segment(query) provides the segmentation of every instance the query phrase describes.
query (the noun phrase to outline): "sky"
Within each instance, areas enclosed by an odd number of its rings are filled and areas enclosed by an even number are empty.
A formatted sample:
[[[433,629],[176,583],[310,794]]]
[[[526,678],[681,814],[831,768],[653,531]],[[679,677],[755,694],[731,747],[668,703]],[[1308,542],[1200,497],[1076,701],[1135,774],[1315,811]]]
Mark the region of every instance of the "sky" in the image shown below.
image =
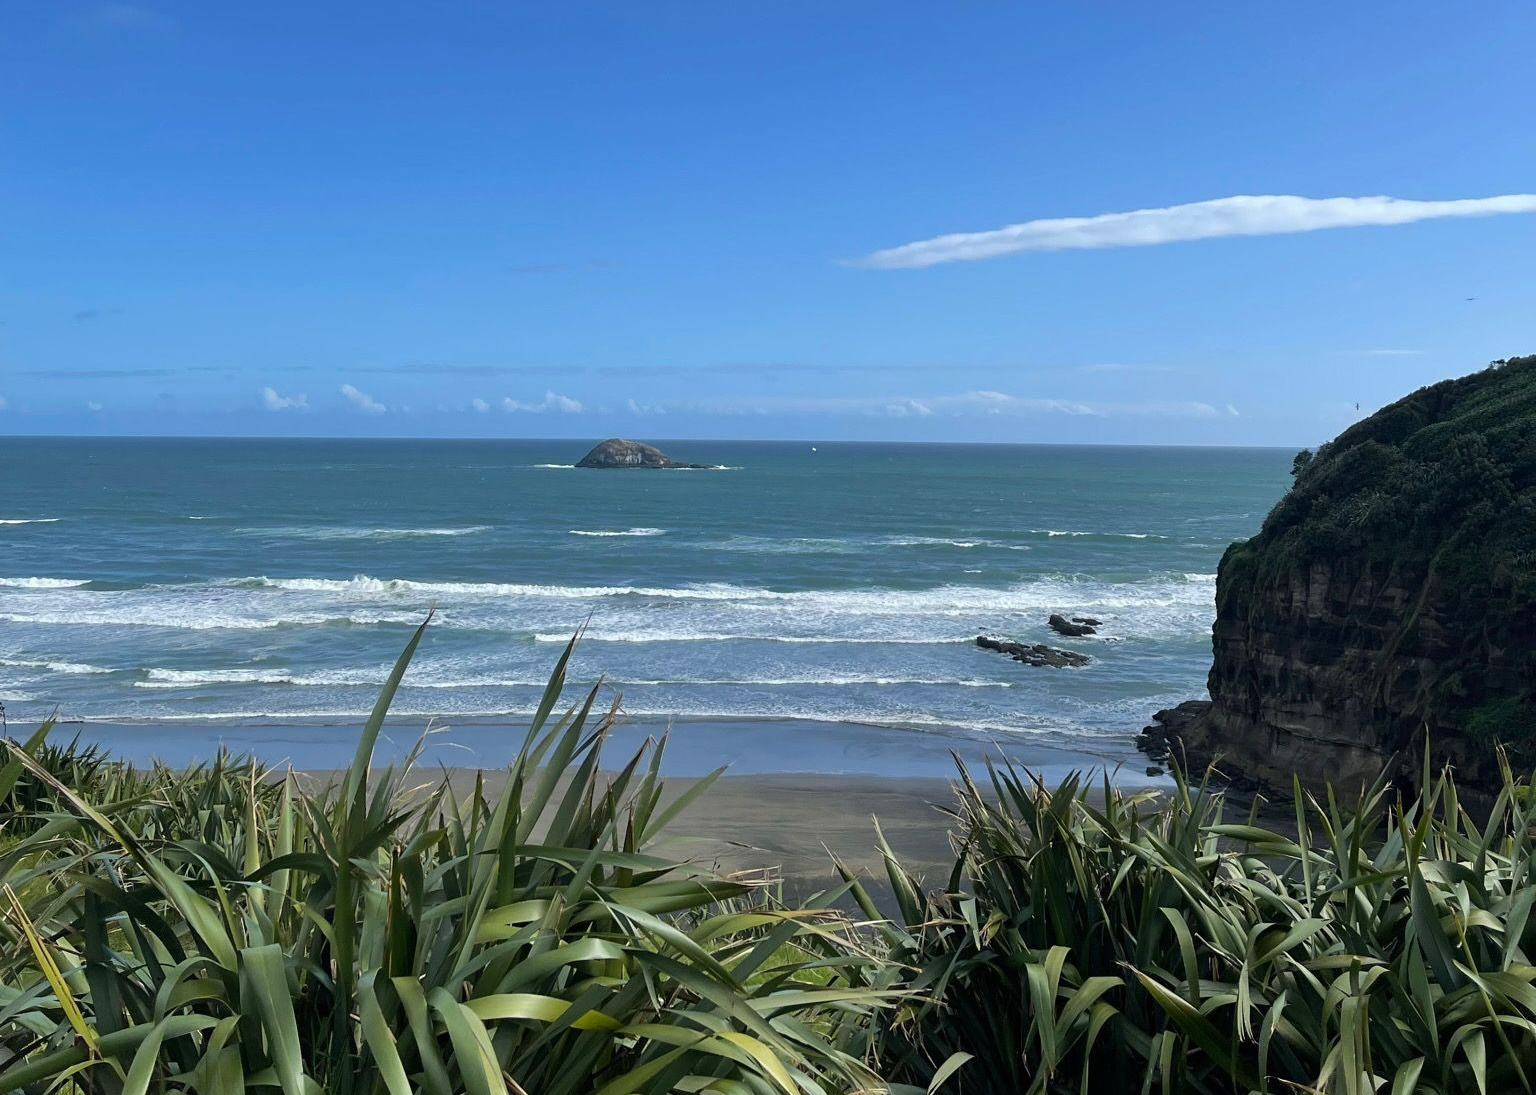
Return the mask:
[[[1525,0],[1327,4],[864,2],[297,3],[55,2],[6,5],[0,20],[0,434],[716,438],[1311,445],[1413,388],[1536,348],[1536,6]]]

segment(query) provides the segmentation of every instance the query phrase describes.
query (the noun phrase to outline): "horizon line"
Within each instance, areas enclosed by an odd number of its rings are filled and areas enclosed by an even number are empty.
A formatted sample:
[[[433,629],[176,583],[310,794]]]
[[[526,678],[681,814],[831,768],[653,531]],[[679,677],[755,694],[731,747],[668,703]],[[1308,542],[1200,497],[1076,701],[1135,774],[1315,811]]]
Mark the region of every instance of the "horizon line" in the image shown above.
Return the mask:
[[[1234,442],[1189,442],[1181,443],[1050,441],[958,441],[911,439],[657,437],[652,436],[647,444],[709,444],[910,445],[989,447],[1036,447],[1194,449],[1245,449],[1290,451],[1295,443],[1265,444]],[[587,442],[585,438],[421,435],[366,435],[172,434],[0,434],[0,443],[10,440],[103,441],[229,441],[454,442],[496,442],[578,444]],[[1300,443],[1302,448],[1312,448],[1325,442]],[[595,444],[621,435],[611,435],[591,442]]]

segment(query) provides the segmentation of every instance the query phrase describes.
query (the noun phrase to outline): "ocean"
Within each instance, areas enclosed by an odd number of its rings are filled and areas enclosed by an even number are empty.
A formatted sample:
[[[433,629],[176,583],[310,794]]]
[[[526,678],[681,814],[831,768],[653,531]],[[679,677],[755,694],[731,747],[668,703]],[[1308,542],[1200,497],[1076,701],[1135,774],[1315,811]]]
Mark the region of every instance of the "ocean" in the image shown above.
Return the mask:
[[[436,613],[394,708],[403,717],[504,721],[531,712],[563,643],[584,628],[571,679],[599,680],[637,721],[773,719],[855,723],[887,729],[893,752],[914,732],[1027,739],[1082,749],[1124,743],[1156,709],[1205,693],[1216,564],[1229,541],[1253,534],[1289,482],[1290,450],[842,443],[661,442],[674,459],[727,465],[712,471],[602,471],[571,468],[589,446],[575,441],[52,439],[0,438],[0,694],[13,728],[45,717],[118,723],[348,724],[364,713],[414,625]],[[1030,668],[973,645],[978,632],[1074,648],[1093,658],[1083,669]],[[1099,637],[1060,640],[1045,625],[1052,611],[1101,618]]]

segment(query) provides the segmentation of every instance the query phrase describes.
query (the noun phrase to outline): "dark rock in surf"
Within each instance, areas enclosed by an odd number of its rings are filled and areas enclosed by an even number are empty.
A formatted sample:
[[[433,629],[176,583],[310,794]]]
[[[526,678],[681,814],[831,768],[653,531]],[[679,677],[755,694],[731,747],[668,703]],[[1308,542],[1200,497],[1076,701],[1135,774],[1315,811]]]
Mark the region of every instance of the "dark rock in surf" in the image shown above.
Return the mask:
[[[1058,614],[1052,614],[1047,621],[1049,626],[1058,633],[1067,637],[1082,637],[1096,634],[1096,627],[1092,624],[1081,622],[1075,623]]]
[[[1076,652],[1058,649],[1042,644],[1025,644],[978,635],[976,645],[981,648],[1005,654],[1022,663],[1034,666],[1061,668],[1086,666],[1092,660],[1087,656]]]
[[[664,469],[716,469],[720,465],[686,463],[675,461],[655,447],[622,438],[611,438],[600,443],[587,453],[575,466],[579,468],[641,468]]]
[[[1182,736],[1189,728],[1208,715],[1212,705],[1210,700],[1190,700],[1182,703],[1173,708],[1157,711],[1152,717],[1152,724],[1144,728],[1137,737],[1137,747],[1153,761],[1167,762],[1172,754],[1182,763],[1183,757],[1177,755]]]

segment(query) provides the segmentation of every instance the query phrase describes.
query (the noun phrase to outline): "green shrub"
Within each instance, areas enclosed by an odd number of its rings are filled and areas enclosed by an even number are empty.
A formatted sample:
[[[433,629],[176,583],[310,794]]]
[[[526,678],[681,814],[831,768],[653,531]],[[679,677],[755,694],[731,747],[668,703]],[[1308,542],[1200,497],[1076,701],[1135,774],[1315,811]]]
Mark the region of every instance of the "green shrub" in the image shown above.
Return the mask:
[[[1536,355],[1496,362],[1487,371],[1425,387],[1357,423],[1313,453],[1303,450],[1293,461],[1294,486],[1269,514],[1255,545],[1300,565],[1364,547],[1379,549],[1388,558],[1404,562],[1421,559],[1452,583],[1494,571],[1525,588],[1536,586],[1536,573],[1524,559],[1536,522]]]
[[[159,768],[71,787],[40,761],[39,742],[9,746],[0,793],[34,781],[50,790],[44,814],[0,813],[0,1091],[341,1093],[578,1095],[711,1090],[791,1095],[872,1087],[874,1074],[835,1043],[833,1032],[888,998],[870,987],[851,987],[841,971],[868,962],[841,916],[776,906],[752,883],[655,855],[652,842],[695,792],[662,806],[658,747],[605,774],[599,765],[610,718],[592,714],[597,691],[557,718],[569,648],[559,661],[524,745],[498,795],[479,781],[465,794],[403,768],[371,773],[372,749],[420,631],[397,663],[340,785],[310,792],[298,778],[223,758],[186,774]]]
[[[1533,922],[1536,808],[1509,775],[1490,816],[1481,826],[1462,810],[1451,778],[1425,779],[1428,790],[1412,801],[1392,802],[1380,786],[1353,805],[1298,799],[1294,830],[1225,819],[1221,796],[1182,784],[1171,798],[1089,787],[1074,779],[1048,789],[1012,768],[993,769],[984,791],[962,771],[956,869],[941,892],[929,893],[888,854],[888,874],[901,902],[902,922],[884,929],[890,957],[919,996],[870,1033],[871,1051],[889,1079],[924,1088],[961,1054],[970,1056],[947,1081],[953,1091],[991,1095],[1031,1092],[1176,1092],[1480,1093],[1530,1091],[1536,1073],[1536,926]]]
[[[610,717],[594,713],[596,690],[557,717],[569,647],[499,793],[479,779],[466,791],[402,768],[371,771],[372,750],[413,639],[366,725],[352,766],[327,789],[224,755],[192,770],[132,769],[73,747],[46,753],[45,730],[25,745],[7,742],[1,772],[0,887],[0,1093],[314,1092],[801,1095],[822,1093],[1281,1093],[1487,1095],[1536,1087],[1536,797],[1510,774],[1481,822],[1462,808],[1452,778],[1425,772],[1418,795],[1401,801],[1380,785],[1350,804],[1299,797],[1293,818],[1230,817],[1222,794],[1180,781],[1173,793],[1127,792],[1073,778],[1048,788],[1014,766],[989,767],[984,781],[960,768],[953,868],[933,891],[904,868],[879,835],[898,916],[885,920],[862,882],[843,869],[867,925],[817,908],[783,908],[753,882],[658,856],[653,842],[707,781],[671,803],[661,796],[659,751],[641,752],[610,773],[600,767]],[[1480,707],[1477,733],[1502,738],[1530,715],[1503,702]],[[15,807],[24,778],[38,788],[37,810]]]
[[[1477,740],[1527,750],[1536,747],[1536,710],[1528,703],[1518,698],[1508,697],[1484,703],[1472,711],[1467,720],[1467,732]]]

